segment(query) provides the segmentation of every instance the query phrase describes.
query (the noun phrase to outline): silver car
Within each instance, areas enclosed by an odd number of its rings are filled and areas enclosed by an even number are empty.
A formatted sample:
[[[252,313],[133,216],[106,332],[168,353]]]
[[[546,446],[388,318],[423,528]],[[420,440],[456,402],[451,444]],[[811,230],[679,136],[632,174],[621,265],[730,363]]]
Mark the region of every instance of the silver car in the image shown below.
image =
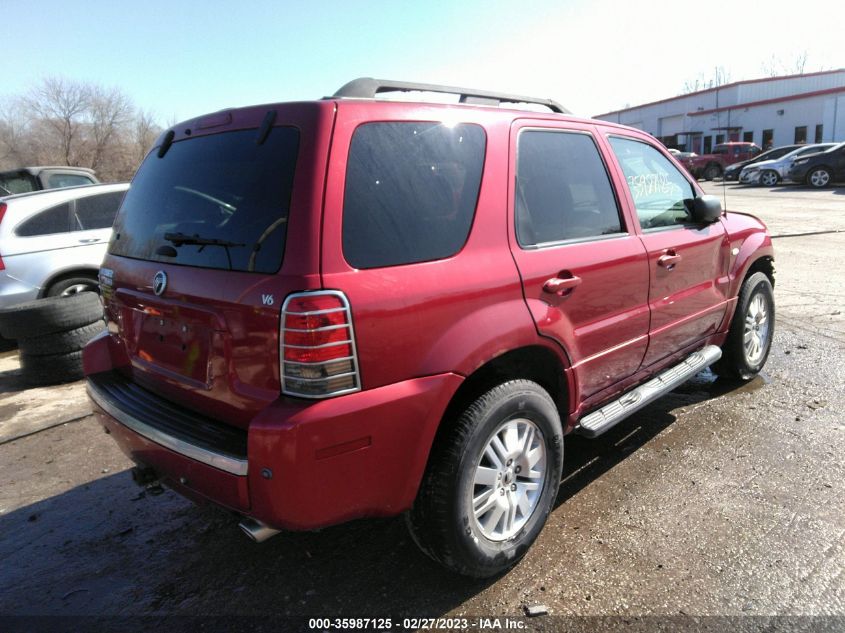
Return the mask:
[[[114,217],[129,184],[94,185],[13,195],[0,198],[0,309],[46,296],[68,295],[86,290],[96,290],[98,271],[111,235]]]
[[[793,162],[800,156],[824,151],[834,146],[834,142],[825,144],[814,144],[801,146],[775,160],[766,160],[753,163],[743,168],[739,175],[739,182],[745,184],[753,184],[771,187],[786,179]]]

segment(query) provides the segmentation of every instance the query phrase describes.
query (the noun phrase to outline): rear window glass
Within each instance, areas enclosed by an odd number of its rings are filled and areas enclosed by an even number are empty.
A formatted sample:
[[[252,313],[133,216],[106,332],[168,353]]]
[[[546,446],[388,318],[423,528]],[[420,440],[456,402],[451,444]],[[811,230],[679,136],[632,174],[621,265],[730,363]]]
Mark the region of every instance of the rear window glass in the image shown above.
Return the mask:
[[[0,186],[11,194],[24,193],[36,190],[37,184],[35,178],[28,174],[14,174],[12,175],[0,175]]]
[[[87,230],[107,228],[111,227],[120,204],[126,192],[118,191],[76,199],[74,215],[72,219],[73,230]]]
[[[261,146],[257,142],[257,129],[234,131],[180,141],[173,144],[162,159],[155,151],[151,152],[137,173],[118,213],[110,246],[110,253],[133,258],[199,267],[268,273],[276,272],[281,267],[299,138],[299,130],[289,127],[275,127]]]
[[[354,132],[349,153],[343,215],[343,252],[349,264],[359,269],[389,266],[441,259],[456,254],[466,241],[474,214],[482,174],[486,140],[483,128],[472,124],[449,125],[423,122],[391,122],[363,124]]]
[[[70,203],[66,202],[41,212],[19,225],[15,231],[18,236],[27,237],[68,232],[69,228]]]

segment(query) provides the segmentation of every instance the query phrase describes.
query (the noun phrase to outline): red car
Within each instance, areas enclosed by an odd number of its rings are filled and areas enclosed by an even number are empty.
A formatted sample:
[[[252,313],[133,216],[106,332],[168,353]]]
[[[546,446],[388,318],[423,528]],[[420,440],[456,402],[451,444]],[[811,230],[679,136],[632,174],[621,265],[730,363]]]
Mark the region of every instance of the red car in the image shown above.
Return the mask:
[[[696,178],[703,178],[709,181],[723,176],[726,168],[735,163],[752,159],[763,151],[756,144],[748,142],[729,142],[716,145],[711,153],[686,158],[682,162],[689,172]]]
[[[452,570],[478,578],[499,573],[519,561],[541,530],[554,503],[562,470],[564,437],[573,431],[593,438],[712,363],[724,375],[748,379],[761,369],[769,352],[774,323],[772,243],[763,224],[752,216],[723,212],[653,138],[633,128],[572,117],[555,102],[477,91],[364,79],[349,83],[331,99],[226,110],[176,125],[161,137],[137,174],[119,212],[100,276],[108,330],[89,344],[83,354],[90,396],[103,426],[138,465],[132,474],[144,485],[162,482],[192,499],[212,501],[243,516],[241,527],[259,542],[281,530],[310,530],[362,517],[407,514],[411,534],[425,552]],[[381,90],[457,91],[462,103],[447,105],[379,100]],[[546,105],[549,113],[519,111],[514,101]]]

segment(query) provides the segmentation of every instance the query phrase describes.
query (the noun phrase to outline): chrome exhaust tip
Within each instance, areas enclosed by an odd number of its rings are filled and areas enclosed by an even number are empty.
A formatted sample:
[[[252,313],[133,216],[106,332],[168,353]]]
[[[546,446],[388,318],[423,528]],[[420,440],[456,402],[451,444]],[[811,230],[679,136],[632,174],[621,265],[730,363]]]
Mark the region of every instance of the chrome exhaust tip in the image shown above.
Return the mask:
[[[251,539],[257,543],[263,542],[279,533],[280,530],[272,528],[261,522],[246,516],[239,524],[240,529]]]

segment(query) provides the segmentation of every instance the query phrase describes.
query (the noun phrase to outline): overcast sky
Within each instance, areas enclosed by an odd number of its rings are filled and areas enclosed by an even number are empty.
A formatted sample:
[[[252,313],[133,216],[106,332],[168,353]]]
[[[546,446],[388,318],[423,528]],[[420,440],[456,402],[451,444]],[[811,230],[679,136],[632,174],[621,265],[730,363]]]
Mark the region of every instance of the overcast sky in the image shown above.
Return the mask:
[[[314,98],[330,94],[351,78],[368,76],[457,85],[553,98],[577,114],[587,116],[679,94],[687,81],[713,77],[715,67],[723,66],[732,81],[761,77],[773,61],[790,70],[799,54],[807,53],[806,71],[845,67],[845,0],[747,2],[738,0],[627,2],[606,0],[543,2],[495,0],[455,0],[451,2],[365,2],[324,0],[316,2],[181,0],[135,2],[44,0],[27,4],[0,0],[4,15],[4,58],[0,97],[23,92],[43,75],[55,75],[120,87],[141,107],[154,111],[162,124],[231,106]]]

